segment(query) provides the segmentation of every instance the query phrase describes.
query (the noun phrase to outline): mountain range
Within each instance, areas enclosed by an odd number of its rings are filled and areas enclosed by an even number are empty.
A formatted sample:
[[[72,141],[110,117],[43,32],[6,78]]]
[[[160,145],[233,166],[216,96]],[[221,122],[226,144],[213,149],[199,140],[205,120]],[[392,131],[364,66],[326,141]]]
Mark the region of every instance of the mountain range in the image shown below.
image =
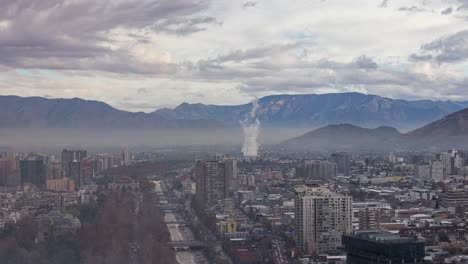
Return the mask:
[[[156,113],[130,112],[116,109],[105,103],[98,101],[85,100],[77,98],[69,99],[48,99],[40,97],[29,97],[25,98],[16,96],[0,96],[0,128],[71,128],[78,129],[101,128],[140,129],[157,128],[161,129],[168,128],[207,128],[222,127],[222,124],[214,120],[195,119],[193,120],[169,119]]]
[[[397,129],[389,127],[380,127],[373,129],[363,128],[348,124],[329,125],[312,131],[298,137],[287,140],[279,145],[284,148],[291,149],[324,150],[333,151],[354,150],[370,151],[387,150],[437,150],[455,148],[460,149],[464,149],[468,148],[468,108],[451,114],[441,119],[422,127],[404,134],[400,133]]]
[[[317,128],[325,125],[345,123],[366,127],[390,126],[405,130],[412,129],[436,120],[461,109],[468,107],[468,102],[419,100],[413,101],[387,98],[375,95],[368,95],[357,93],[334,93],[328,94],[276,95],[264,97],[258,100],[259,105],[257,115],[263,127],[302,127]],[[252,108],[252,104],[248,104],[233,106],[222,106],[184,103],[173,109],[163,109],[155,111],[165,117],[181,120],[206,119],[213,119],[229,125],[237,125]]]
[[[167,108],[156,110],[150,113],[122,111],[100,101],[93,101],[76,98],[70,99],[50,99],[35,97],[0,96],[0,127],[5,128],[120,128],[153,129],[180,128],[211,128],[238,127],[240,122],[252,109],[252,103],[230,106],[183,103],[172,109]],[[334,94],[277,95],[263,97],[258,100],[259,106],[257,115],[263,127],[273,127],[286,128],[291,127],[316,128],[332,124],[348,123],[357,126],[368,127],[389,126],[404,130],[410,130],[441,118],[449,114],[462,109],[468,107],[468,102],[420,100],[416,101],[392,99],[375,95],[368,95],[357,93],[336,93]]]

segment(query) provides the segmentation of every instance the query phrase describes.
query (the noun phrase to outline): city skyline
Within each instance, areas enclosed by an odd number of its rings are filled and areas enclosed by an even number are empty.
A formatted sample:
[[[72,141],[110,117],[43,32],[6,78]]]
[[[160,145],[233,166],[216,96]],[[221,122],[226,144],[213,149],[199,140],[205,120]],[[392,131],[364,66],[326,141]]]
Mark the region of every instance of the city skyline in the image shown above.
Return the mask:
[[[466,60],[468,56],[468,34],[466,30],[468,3],[462,0],[404,1],[395,0],[373,1],[296,1],[292,4],[284,1],[248,1],[234,2],[182,0],[175,1],[133,0],[104,3],[89,1],[46,1],[39,4],[35,1],[28,0],[20,2],[7,1],[0,15],[0,94],[62,98],[76,97],[104,101],[119,109],[134,111],[147,111],[165,107],[173,107],[183,102],[214,104],[219,102],[230,105],[248,102],[256,98],[271,94],[349,92],[360,92],[402,99],[464,100],[467,96]]]
[[[156,264],[265,264],[468,263],[468,0],[234,0],[0,0],[0,264]]]

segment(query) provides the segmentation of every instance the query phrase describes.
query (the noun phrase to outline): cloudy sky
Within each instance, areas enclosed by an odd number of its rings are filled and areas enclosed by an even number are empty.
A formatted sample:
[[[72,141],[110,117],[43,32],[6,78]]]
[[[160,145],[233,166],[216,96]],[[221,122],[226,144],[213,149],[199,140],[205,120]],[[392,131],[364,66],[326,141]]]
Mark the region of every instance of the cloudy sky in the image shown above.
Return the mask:
[[[468,0],[187,0],[0,0],[0,94],[65,98],[78,97],[105,101],[115,107],[133,111],[149,111],[163,107],[173,107],[183,102],[221,104],[246,103],[254,98],[272,94],[291,93],[318,93],[354,91],[397,98],[416,99],[422,98],[439,99],[468,100]]]

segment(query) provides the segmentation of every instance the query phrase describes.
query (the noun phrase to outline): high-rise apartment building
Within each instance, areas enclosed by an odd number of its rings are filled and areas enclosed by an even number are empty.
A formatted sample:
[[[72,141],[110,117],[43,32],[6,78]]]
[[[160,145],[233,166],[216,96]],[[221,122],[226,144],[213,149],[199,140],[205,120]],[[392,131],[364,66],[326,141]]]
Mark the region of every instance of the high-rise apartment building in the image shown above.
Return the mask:
[[[453,156],[451,152],[446,152],[437,155],[437,160],[440,160],[443,164],[443,166],[447,175],[452,175],[455,169],[454,164],[454,160]]]
[[[213,160],[197,160],[195,164],[195,174],[197,181],[196,197],[198,205],[203,205],[206,207],[211,207],[221,203],[225,199],[229,197],[229,188],[233,178],[237,178],[237,160],[222,157],[218,157]]]
[[[465,152],[457,150],[450,150],[450,151],[442,153],[436,155],[436,160],[440,161],[442,162],[445,169],[446,174],[449,175],[456,175],[462,167],[463,168],[466,164],[466,156]]]
[[[326,161],[321,161],[315,160],[313,161],[308,161],[301,163],[296,166],[296,177],[299,178],[319,180],[324,180],[331,179],[335,178],[337,171],[337,165],[334,163]]]
[[[110,169],[111,168],[114,166],[114,159],[113,155],[109,154],[97,154],[96,157],[96,172],[99,172]]]
[[[444,163],[442,160],[437,160],[437,159],[431,161],[431,177],[433,181],[438,182],[442,182],[447,173],[446,170]]]
[[[16,186],[20,185],[20,177],[19,160],[17,156],[13,153],[0,153],[0,186]]]
[[[46,177],[48,180],[55,179],[61,179],[62,177],[62,169],[61,162],[57,160],[53,160],[55,161],[52,161],[47,164],[46,165]]]
[[[345,195],[341,195],[330,191],[329,189],[321,187],[312,187],[302,186],[295,189],[295,235],[296,245],[303,251],[307,253],[326,253],[334,250],[341,244],[342,234],[348,234],[352,232],[352,197]]]
[[[83,184],[82,177],[81,161],[75,160],[74,160],[70,163],[69,168],[70,166],[70,171],[69,178],[73,180],[78,187],[82,185]]]
[[[20,161],[21,181],[22,186],[29,184],[34,185],[41,188],[45,188],[46,182],[46,168],[47,158],[42,155],[31,154]]]
[[[95,172],[96,163],[93,159],[87,158],[86,158],[81,161],[81,184],[84,185],[90,184],[92,182]]]
[[[131,161],[131,155],[127,147],[125,146],[122,151],[121,160],[121,165],[126,166],[130,165]]]
[[[358,211],[359,229],[362,230],[374,230],[379,228],[380,226],[380,208],[374,207],[370,205]]]
[[[346,153],[336,153],[331,156],[332,161],[337,164],[337,173],[347,175],[349,175],[350,169],[350,155]]]
[[[431,180],[431,168],[430,164],[419,164],[415,165],[415,175],[416,179],[421,180]]]
[[[74,178],[72,176],[72,166],[76,168],[76,164],[72,164],[80,161],[87,157],[87,151],[85,150],[79,150],[75,149],[71,150],[64,149],[62,152],[62,177]]]
[[[224,158],[225,174],[224,180],[225,184],[225,188],[223,188],[225,195],[226,199],[229,195],[229,193],[232,189],[233,183],[233,181],[237,180],[238,176],[237,161],[234,159],[228,159]]]

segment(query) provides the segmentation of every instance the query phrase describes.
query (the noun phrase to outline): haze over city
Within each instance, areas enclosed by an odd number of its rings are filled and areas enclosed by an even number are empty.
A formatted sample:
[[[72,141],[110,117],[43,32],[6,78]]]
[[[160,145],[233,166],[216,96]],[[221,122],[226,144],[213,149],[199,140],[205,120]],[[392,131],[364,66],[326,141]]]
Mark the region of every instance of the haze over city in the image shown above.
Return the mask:
[[[0,0],[0,264],[267,264],[468,263],[468,0],[234,0]]]

